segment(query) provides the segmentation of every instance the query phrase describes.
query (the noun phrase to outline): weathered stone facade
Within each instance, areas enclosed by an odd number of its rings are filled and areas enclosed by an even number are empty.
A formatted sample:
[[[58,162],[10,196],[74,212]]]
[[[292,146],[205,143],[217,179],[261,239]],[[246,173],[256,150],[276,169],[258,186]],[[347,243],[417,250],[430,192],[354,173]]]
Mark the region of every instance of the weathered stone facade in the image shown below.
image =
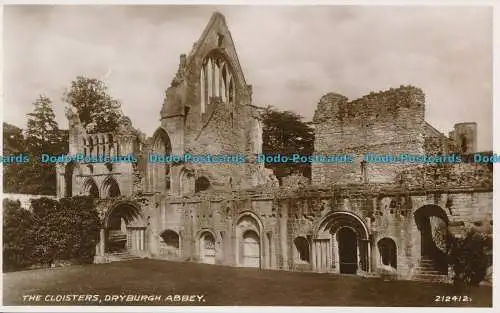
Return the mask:
[[[281,188],[270,171],[254,161],[262,146],[262,128],[258,109],[252,105],[252,87],[246,83],[225,18],[216,12],[188,55],[181,55],[179,69],[166,93],[161,112],[161,123],[151,138],[144,138],[126,118],[121,128],[112,134],[87,134],[73,113],[68,111],[70,122],[70,153],[121,155],[134,154],[138,162],[110,164],[61,164],[58,168],[58,197],[88,193],[98,197],[104,225],[96,252],[96,263],[134,256],[283,270],[348,273],[373,275],[389,267],[401,279],[447,278],[448,273],[442,257],[447,250],[443,230],[452,225],[459,225],[458,230],[492,213],[492,171],[486,166],[475,164],[431,165],[363,164],[358,158],[351,164],[312,164],[312,185],[298,177],[290,177]],[[316,135],[314,151],[318,154],[410,153],[415,154],[454,152],[456,138],[465,138],[466,153],[475,152],[475,128],[469,125],[456,127],[456,136],[447,137],[425,122],[425,97],[421,90],[408,86],[369,95],[351,102],[341,95],[330,93],[321,98],[314,117]],[[188,153],[194,155],[244,155],[248,162],[231,164],[207,164],[180,161],[167,164],[148,162],[149,153],[181,155]]]

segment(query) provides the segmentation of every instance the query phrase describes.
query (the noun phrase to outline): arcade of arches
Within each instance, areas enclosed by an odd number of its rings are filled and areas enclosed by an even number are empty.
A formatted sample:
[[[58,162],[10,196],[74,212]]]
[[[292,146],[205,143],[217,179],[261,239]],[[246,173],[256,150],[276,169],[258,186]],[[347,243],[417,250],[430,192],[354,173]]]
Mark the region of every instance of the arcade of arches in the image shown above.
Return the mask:
[[[366,223],[358,216],[350,212],[336,211],[328,214],[318,222],[315,236],[303,235],[295,237],[291,244],[294,264],[308,266],[310,270],[318,272],[331,272],[345,274],[356,274],[360,272],[368,272],[380,265],[398,269],[398,249],[395,241],[388,237],[381,237],[375,241],[370,236]],[[263,233],[263,226],[259,218],[252,213],[243,213],[234,223],[234,249],[232,253],[223,250],[233,250],[224,240],[222,232],[220,236],[208,229],[200,231],[195,242],[199,262],[207,264],[222,264],[226,255],[234,255],[234,264],[241,267],[272,268],[276,262],[274,254],[277,247],[272,244],[272,233]],[[104,239],[101,250],[105,253],[129,253],[139,255],[147,252],[147,225],[138,206],[127,202],[122,202],[111,208],[105,219]],[[439,265],[439,253],[444,253],[446,249],[440,230],[443,225],[447,225],[447,216],[441,208],[433,206],[425,206],[415,211],[414,217],[421,234],[421,249],[422,259],[430,258]],[[178,232],[171,229],[166,229],[159,234],[160,246],[163,256],[180,257],[183,253],[182,245],[183,239]]]

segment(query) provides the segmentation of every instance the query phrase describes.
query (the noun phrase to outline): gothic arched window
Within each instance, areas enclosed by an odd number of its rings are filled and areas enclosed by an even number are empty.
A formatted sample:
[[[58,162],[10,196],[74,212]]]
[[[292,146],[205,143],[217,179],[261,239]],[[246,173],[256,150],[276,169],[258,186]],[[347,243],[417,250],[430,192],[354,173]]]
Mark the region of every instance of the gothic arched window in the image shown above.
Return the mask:
[[[221,53],[213,52],[203,59],[200,76],[200,114],[206,113],[209,105],[216,101],[221,101],[226,104],[226,108],[231,109],[234,104],[235,96],[235,76],[229,63],[225,57]]]

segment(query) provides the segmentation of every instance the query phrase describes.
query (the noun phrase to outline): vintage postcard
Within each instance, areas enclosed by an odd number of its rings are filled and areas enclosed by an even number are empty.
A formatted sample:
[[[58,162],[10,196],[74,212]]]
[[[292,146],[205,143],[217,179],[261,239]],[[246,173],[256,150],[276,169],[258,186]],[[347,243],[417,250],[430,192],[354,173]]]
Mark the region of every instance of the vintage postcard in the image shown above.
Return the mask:
[[[180,306],[371,307],[493,307],[493,167],[500,159],[493,149],[493,5],[468,6],[368,5],[175,5],[171,4],[141,5],[20,5],[8,4],[3,6],[3,310],[58,307],[133,306],[163,307]]]

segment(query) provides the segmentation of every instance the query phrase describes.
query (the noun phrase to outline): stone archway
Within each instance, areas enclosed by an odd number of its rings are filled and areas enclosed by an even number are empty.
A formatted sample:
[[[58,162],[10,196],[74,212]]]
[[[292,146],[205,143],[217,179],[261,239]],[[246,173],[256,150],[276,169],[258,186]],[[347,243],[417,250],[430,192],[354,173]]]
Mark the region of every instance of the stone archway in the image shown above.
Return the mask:
[[[119,197],[121,194],[120,188],[118,183],[114,177],[110,176],[103,181],[101,194],[103,198],[112,198]]]
[[[390,266],[395,269],[397,269],[397,248],[396,244],[393,239],[386,237],[384,237],[377,242],[377,247],[379,251],[380,257],[380,262],[381,264],[386,266]]]
[[[253,213],[246,213],[241,216],[236,224],[236,239],[237,262],[238,266],[259,268],[261,267],[262,259],[261,231],[262,227],[260,221]]]
[[[436,205],[424,205],[415,211],[414,216],[415,222],[420,233],[420,237],[421,243],[420,247],[421,251],[421,263],[426,263],[427,267],[432,267],[432,269],[447,273],[447,266],[448,238],[449,235],[448,230],[449,219],[445,211],[440,207]]]
[[[148,178],[147,180],[150,191],[157,192],[163,192],[170,189],[171,182],[170,179],[170,174],[171,164],[162,161],[160,159],[172,154],[172,146],[170,138],[166,131],[160,127],[155,132],[153,136],[151,151],[150,155],[152,158],[148,163]],[[160,158],[158,162],[158,158]]]
[[[175,256],[175,257],[179,256],[180,250],[180,238],[179,234],[175,231],[170,229],[165,229],[160,235],[160,254],[170,256]]]
[[[215,248],[216,243],[214,235],[210,232],[208,231],[204,231],[200,236],[199,249],[200,247],[199,255],[200,253],[200,260],[202,263],[209,264],[215,264],[216,254],[216,246]]]
[[[121,202],[110,208],[105,218],[104,226],[105,234],[105,253],[120,253],[143,254],[146,250],[146,224],[142,216],[140,208],[131,202]]]
[[[367,272],[370,271],[370,245],[369,232],[367,227],[360,217],[351,212],[343,211],[336,211],[328,214],[318,223],[317,228],[316,235],[313,239],[311,252],[313,270],[317,272],[333,272],[351,274],[355,274],[361,271]]]
[[[94,198],[100,198],[99,189],[95,181],[92,177],[88,177],[84,182],[81,190],[84,195],[86,195],[90,196]]]
[[[309,263],[310,261],[310,251],[309,244],[306,238],[302,236],[300,236],[295,238],[294,242],[295,252],[294,261],[300,263]]]

